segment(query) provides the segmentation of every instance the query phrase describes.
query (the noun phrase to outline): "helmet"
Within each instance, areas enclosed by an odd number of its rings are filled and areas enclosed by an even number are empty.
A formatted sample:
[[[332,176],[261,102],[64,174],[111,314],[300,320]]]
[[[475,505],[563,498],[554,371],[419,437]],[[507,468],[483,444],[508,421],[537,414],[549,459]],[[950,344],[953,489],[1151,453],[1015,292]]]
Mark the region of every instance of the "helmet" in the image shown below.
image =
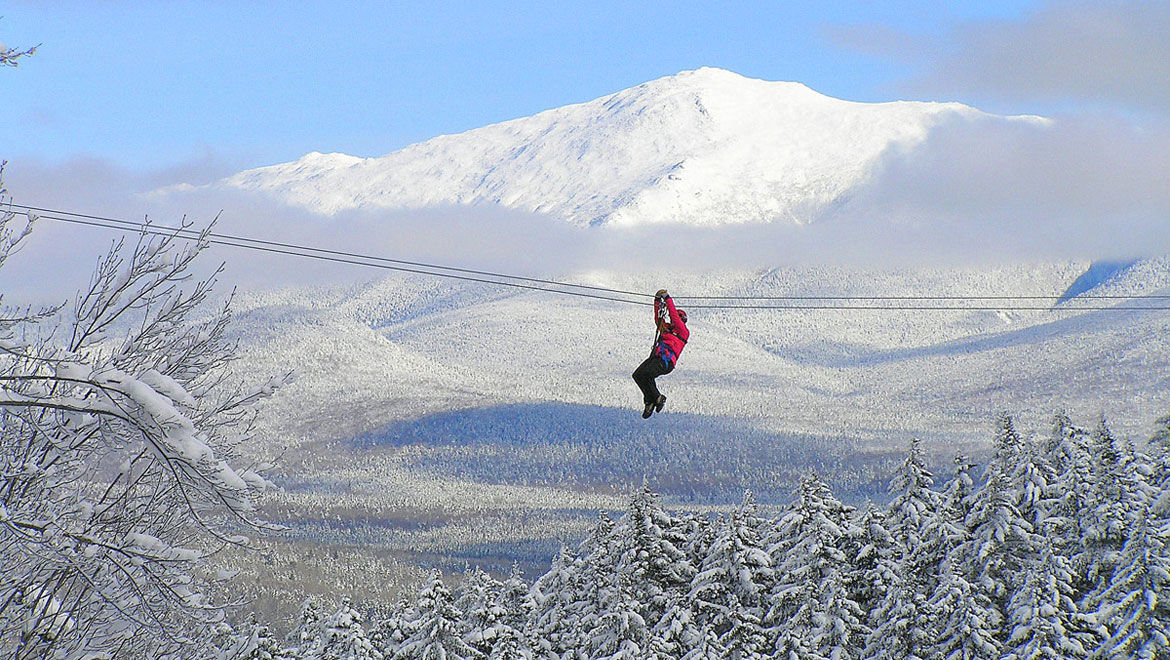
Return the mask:
[[[682,310],[677,310],[680,318],[684,324],[686,323],[688,318],[686,312]]]

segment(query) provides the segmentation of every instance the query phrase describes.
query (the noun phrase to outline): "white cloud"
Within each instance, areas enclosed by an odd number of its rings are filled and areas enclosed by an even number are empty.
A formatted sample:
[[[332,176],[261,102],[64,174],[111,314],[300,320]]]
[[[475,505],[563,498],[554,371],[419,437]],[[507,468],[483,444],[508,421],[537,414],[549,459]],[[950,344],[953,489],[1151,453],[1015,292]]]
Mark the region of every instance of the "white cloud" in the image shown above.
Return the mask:
[[[1020,104],[1039,104],[1090,104],[1164,115],[1170,111],[1170,4],[1162,0],[1124,0],[1117,2],[1052,2],[1019,20],[987,20],[962,23],[941,39],[905,34],[879,24],[831,28],[829,36],[842,46],[915,66],[921,73],[903,83],[901,89],[932,98],[954,98],[977,104],[997,103]]]
[[[998,253],[1007,258],[1092,258],[1170,255],[1170,122],[1152,122],[1137,126],[1113,117],[1063,117],[1047,126],[985,122],[952,124],[934,132],[926,142],[911,152],[891,153],[878,173],[837,217],[887,227],[911,240],[942,253],[989,258]]]
[[[201,228],[217,216],[216,233],[414,261],[535,276],[584,268],[596,234],[536,215],[495,208],[447,208],[408,212],[353,212],[327,218],[268,199],[260,194],[202,188],[179,194],[155,195],[149,191],[186,182],[206,183],[229,173],[219,161],[207,159],[164,171],[134,174],[95,160],[80,160],[56,166],[12,162],[6,173],[6,184],[16,203],[135,221],[149,216],[157,226],[177,226],[185,217]],[[122,232],[41,220],[25,250],[0,272],[7,301],[29,300],[61,302],[87,281],[96,260]],[[268,287],[367,280],[383,276],[385,270],[213,245],[203,262],[209,267],[226,262],[223,286]]]
[[[900,89],[935,99],[950,98],[1016,112],[1056,112],[1059,116],[1048,127],[980,123],[946,125],[911,153],[889,153],[881,170],[835,218],[842,223],[857,221],[889,227],[907,243],[925,247],[928,253],[983,257],[999,251],[1003,258],[1126,257],[1170,253],[1170,4],[1161,0],[1125,0],[1118,2],[1052,2],[1019,19],[976,21],[958,25],[943,39],[904,34],[883,25],[840,27],[830,33],[839,45],[911,66],[918,72],[900,83]]]

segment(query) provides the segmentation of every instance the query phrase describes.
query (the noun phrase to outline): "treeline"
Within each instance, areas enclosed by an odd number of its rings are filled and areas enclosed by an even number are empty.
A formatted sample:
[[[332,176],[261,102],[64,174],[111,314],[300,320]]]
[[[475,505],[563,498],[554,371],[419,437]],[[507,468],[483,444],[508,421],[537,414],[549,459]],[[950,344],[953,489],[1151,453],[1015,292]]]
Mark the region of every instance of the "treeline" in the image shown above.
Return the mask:
[[[515,573],[502,581],[473,568],[450,590],[434,572],[414,601],[378,614],[371,626],[347,601],[330,613],[308,600],[295,630],[282,641],[260,624],[224,638],[227,656],[258,659],[397,658],[590,660],[613,659],[879,659],[1170,658],[1170,432],[1166,419],[1146,452],[1114,437],[1104,421],[1089,432],[1060,414],[1046,436],[1025,440],[1007,416],[999,418],[992,457],[980,472],[965,458],[956,459],[954,472],[938,486],[915,441],[890,484],[891,503],[857,508],[841,503],[822,479],[810,474],[778,517],[762,518],[749,492],[736,510],[718,518],[669,514],[647,487],[635,493],[620,521],[601,516],[593,533],[575,553],[563,548],[549,571],[530,585]]]

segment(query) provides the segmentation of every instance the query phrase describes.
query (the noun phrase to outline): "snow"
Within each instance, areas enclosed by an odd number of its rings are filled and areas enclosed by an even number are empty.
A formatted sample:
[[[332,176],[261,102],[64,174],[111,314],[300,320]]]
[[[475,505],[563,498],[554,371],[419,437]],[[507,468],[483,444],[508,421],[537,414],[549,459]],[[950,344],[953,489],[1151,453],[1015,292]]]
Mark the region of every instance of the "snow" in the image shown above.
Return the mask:
[[[744,486],[768,491],[768,503],[792,486],[802,451],[824,451],[818,465],[861,466],[829,476],[835,487],[866,483],[868,470],[892,469],[886,458],[910,436],[921,436],[930,466],[946,463],[958,452],[978,457],[986,450],[996,413],[1009,409],[1029,429],[1046,429],[1054,410],[1063,408],[1077,420],[1094,420],[1104,411],[1127,437],[1143,438],[1170,398],[1168,312],[1018,312],[1009,325],[992,312],[803,312],[690,310],[693,337],[675,372],[662,381],[669,408],[649,426],[636,426],[638,393],[629,375],[648,350],[653,331],[648,308],[410,276],[395,276],[357,286],[254,292],[238,296],[233,328],[243,353],[236,366],[247,381],[295,367],[299,378],[269,399],[250,451],[265,457],[282,452],[304,479],[275,478],[284,489],[271,496],[297,513],[289,521],[295,537],[455,555],[472,546],[528,554],[537,542],[550,557],[563,537],[579,537],[593,516],[589,509],[621,507],[603,493],[649,476],[653,483],[678,485],[671,498],[694,488],[703,505],[734,502]],[[884,272],[825,267],[740,271],[563,274],[565,279],[651,293],[664,285],[677,294],[750,295],[924,293],[938,295],[1034,291],[1058,296],[1090,266],[1086,261]],[[1091,293],[1127,295],[1170,291],[1170,259],[1141,262]],[[825,438],[825,450],[794,447],[791,454],[762,456],[747,451],[753,434],[792,432]],[[358,511],[370,520],[394,519],[421,506],[440,523],[420,530],[328,523],[334,512]],[[404,444],[364,445],[354,440],[393,432],[407,438]],[[718,485],[707,477],[723,474],[730,480]]]
[[[943,122],[983,120],[1037,122],[1037,117],[998,118],[956,103],[895,102],[874,104],[850,102],[824,96],[799,83],[763,81],[708,67],[659,79],[585,103],[568,106],[458,134],[438,137],[377,158],[359,158],[342,154],[310,153],[297,161],[245,171],[218,182],[217,187],[258,191],[327,216],[349,209],[416,209],[430,206],[487,204],[544,214],[579,225],[627,226],[660,223],[715,225],[750,222],[810,222],[865,180],[885,151],[913,147]]]
[[[87,380],[92,373],[92,368],[84,364],[65,362],[60,362],[56,368],[56,374],[58,378],[69,380]]]
[[[192,396],[177,382],[172,378],[161,373],[151,368],[140,375],[138,379],[175,403],[179,404],[192,409],[196,408],[198,404]]]
[[[1084,418],[1100,414],[1103,399],[1110,402],[1111,417],[1141,429],[1161,413],[1167,386],[1156,377],[1168,367],[1165,312],[1017,312],[1009,325],[994,312],[691,311],[693,340],[665,384],[672,411],[750,419],[769,428],[815,432],[866,429],[868,437],[921,432],[933,437],[949,430],[984,438],[990,420],[1002,409],[1045,418],[1061,406]],[[270,374],[296,364],[299,378],[271,401],[281,440],[312,431],[315,440],[352,438],[394,421],[454,409],[539,400],[628,409],[635,391],[628,375],[647,349],[653,332],[645,308],[397,275],[356,289],[271,291],[241,297],[236,318],[242,353],[241,367],[251,374]],[[665,281],[680,297],[690,293],[748,295],[926,293],[1061,292],[1087,268],[1086,263],[1063,262],[1020,266],[883,272],[826,268],[704,273],[591,274],[595,280],[619,289],[655,291]],[[1152,260],[1131,268],[1129,277],[1093,291],[1104,294],[1149,293],[1170,288],[1168,261]]]

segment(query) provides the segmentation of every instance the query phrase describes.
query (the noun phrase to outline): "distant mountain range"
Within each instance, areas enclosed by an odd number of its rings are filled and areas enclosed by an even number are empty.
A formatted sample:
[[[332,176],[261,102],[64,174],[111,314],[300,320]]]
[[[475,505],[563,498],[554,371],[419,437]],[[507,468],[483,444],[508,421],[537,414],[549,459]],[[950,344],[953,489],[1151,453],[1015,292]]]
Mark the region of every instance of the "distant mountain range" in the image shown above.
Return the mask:
[[[655,80],[585,103],[572,105],[454,135],[441,136],[374,159],[312,152],[297,161],[244,171],[213,185],[224,188],[258,191],[327,216],[350,209],[413,209],[441,205],[493,205],[546,215],[578,225],[624,226],[671,222],[707,226],[760,222],[809,223],[849,197],[851,191],[873,174],[885,153],[910,149],[947,122],[1037,122],[1040,118],[993,116],[961,104],[915,102],[857,103],[826,97],[801,84],[750,79],[724,69],[704,68]]]

